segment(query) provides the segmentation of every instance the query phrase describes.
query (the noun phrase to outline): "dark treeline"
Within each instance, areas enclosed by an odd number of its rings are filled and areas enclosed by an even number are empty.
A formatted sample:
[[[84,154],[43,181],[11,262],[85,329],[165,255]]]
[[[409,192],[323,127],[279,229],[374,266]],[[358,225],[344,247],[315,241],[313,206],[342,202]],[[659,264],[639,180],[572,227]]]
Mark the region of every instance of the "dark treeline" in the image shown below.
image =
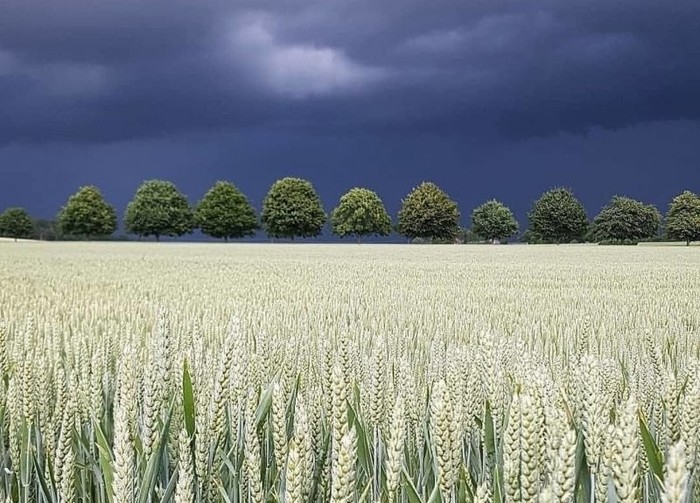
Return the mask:
[[[682,192],[671,201],[664,217],[656,207],[627,197],[616,196],[590,221],[584,207],[569,188],[554,188],[543,193],[533,204],[528,216],[528,228],[522,232],[511,210],[500,201],[490,199],[472,210],[469,228],[461,225],[461,214],[457,204],[435,183],[424,182],[406,195],[395,219],[391,218],[378,194],[366,188],[353,188],[343,195],[329,215],[311,182],[300,178],[287,177],[276,181],[270,188],[258,212],[240,190],[230,182],[218,181],[193,207],[173,183],[163,180],[147,180],[137,189],[123,216],[124,229],[127,234],[142,238],[181,237],[198,229],[206,236],[227,241],[253,236],[263,230],[271,239],[293,239],[319,237],[328,224],[333,235],[360,241],[367,236],[386,236],[397,233],[412,242],[451,243],[466,242],[502,243],[512,240],[534,243],[569,243],[592,242],[607,244],[634,244],[644,241],[663,240],[691,242],[700,240],[700,196],[690,191]],[[106,201],[98,188],[86,185],[72,195],[58,213],[55,220],[35,220],[22,208],[8,208],[0,216],[0,235],[16,239],[77,240],[113,239],[119,224],[115,208]]]

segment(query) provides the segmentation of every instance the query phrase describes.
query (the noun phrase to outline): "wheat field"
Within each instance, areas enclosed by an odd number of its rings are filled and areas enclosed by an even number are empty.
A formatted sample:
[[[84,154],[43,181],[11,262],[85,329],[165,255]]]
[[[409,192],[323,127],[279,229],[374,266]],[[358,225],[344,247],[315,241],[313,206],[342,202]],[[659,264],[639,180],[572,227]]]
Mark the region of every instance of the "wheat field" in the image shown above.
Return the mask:
[[[700,502],[700,254],[692,247],[319,245],[301,244],[45,243],[0,243],[0,498],[14,502],[450,502],[454,501],[499,502]]]

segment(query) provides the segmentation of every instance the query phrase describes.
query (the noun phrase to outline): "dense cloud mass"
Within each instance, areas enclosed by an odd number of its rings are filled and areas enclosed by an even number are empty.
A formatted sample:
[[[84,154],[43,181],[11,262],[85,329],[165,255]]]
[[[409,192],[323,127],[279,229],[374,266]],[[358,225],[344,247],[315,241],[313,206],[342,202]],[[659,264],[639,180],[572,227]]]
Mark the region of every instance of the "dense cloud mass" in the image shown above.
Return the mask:
[[[355,131],[423,131],[484,133],[501,137],[549,136],[562,132],[583,132],[595,127],[615,128],[656,121],[696,120],[700,114],[700,66],[696,65],[700,48],[700,1],[676,0],[671,4],[648,0],[516,1],[334,0],[246,1],[190,0],[122,0],[55,2],[47,0],[9,0],[0,4],[0,144],[49,141],[102,142],[254,127],[345,133]]]

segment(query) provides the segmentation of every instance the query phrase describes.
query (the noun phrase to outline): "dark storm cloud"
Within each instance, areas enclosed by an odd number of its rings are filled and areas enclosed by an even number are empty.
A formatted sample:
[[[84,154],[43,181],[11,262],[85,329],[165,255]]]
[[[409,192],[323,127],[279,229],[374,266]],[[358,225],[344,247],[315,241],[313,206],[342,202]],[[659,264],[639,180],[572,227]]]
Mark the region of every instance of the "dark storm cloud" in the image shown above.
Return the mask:
[[[0,143],[57,140],[97,142],[170,135],[175,133],[261,127],[278,130],[363,131],[431,131],[443,133],[495,133],[511,136],[544,136],[563,131],[580,132],[593,127],[622,127],[650,121],[695,120],[700,116],[700,68],[696,63],[700,48],[700,2],[676,0],[671,4],[641,0],[563,2],[556,0],[498,2],[437,0],[307,0],[238,2],[210,0],[123,0],[56,2],[45,0],[6,0],[0,4]]]

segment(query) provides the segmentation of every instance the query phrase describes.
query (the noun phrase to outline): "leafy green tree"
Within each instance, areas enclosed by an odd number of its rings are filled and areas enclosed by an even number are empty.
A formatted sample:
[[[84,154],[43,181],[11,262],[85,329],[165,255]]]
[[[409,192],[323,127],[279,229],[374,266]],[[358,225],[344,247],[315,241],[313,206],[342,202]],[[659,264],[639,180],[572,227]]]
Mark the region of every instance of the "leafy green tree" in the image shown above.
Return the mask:
[[[117,227],[117,217],[115,209],[105,201],[99,189],[93,186],[84,186],[68,199],[66,205],[62,208],[57,217],[57,223],[62,234],[87,238],[102,236],[108,236],[114,233]]]
[[[528,215],[529,221],[529,227],[528,238],[530,242],[553,243],[566,243],[583,241],[587,231],[588,224],[586,211],[582,204],[577,200],[571,190],[563,188],[555,188],[544,193],[534,204],[532,209]]]
[[[661,215],[655,206],[646,204],[630,198],[621,196],[614,196],[611,200],[594,219],[591,226],[591,236],[593,241],[607,243],[624,243],[635,244],[642,240],[652,238],[657,235],[661,224]]]
[[[472,220],[472,231],[477,235],[493,243],[507,238],[518,232],[519,226],[512,212],[507,206],[496,200],[491,200],[474,209],[471,216]]]
[[[171,182],[162,180],[147,180],[137,190],[133,199],[127,206],[125,214],[126,231],[141,236],[154,236],[158,242],[161,236],[177,237],[192,232],[194,223],[192,210],[185,196]]]
[[[429,239],[433,241],[441,241],[454,240],[459,231],[459,222],[460,214],[457,204],[442,190],[435,184],[431,182],[424,182],[412,190],[402,202],[402,206],[398,214],[398,220],[397,229],[400,234],[410,239]]]
[[[360,241],[363,236],[373,235],[384,236],[391,234],[391,220],[382,201],[375,192],[365,188],[353,188],[341,197],[338,205],[331,214],[331,223],[333,233],[341,237],[354,236]]]
[[[0,235],[12,238],[16,241],[19,238],[25,238],[30,237],[33,230],[33,222],[27,211],[22,208],[15,207],[7,209],[0,216]]]
[[[258,226],[256,212],[245,195],[239,189],[229,182],[218,181],[204,196],[197,206],[194,215],[195,223],[205,235],[220,239],[241,238],[254,235]]]
[[[666,218],[666,232],[669,239],[681,241],[685,241],[687,246],[693,241],[700,241],[700,196],[690,191],[685,191],[673,199],[669,206]]]
[[[320,235],[327,218],[320,199],[313,186],[309,181],[299,178],[287,177],[274,182],[264,200],[261,216],[262,223],[268,235],[273,238],[277,238],[314,237]]]

